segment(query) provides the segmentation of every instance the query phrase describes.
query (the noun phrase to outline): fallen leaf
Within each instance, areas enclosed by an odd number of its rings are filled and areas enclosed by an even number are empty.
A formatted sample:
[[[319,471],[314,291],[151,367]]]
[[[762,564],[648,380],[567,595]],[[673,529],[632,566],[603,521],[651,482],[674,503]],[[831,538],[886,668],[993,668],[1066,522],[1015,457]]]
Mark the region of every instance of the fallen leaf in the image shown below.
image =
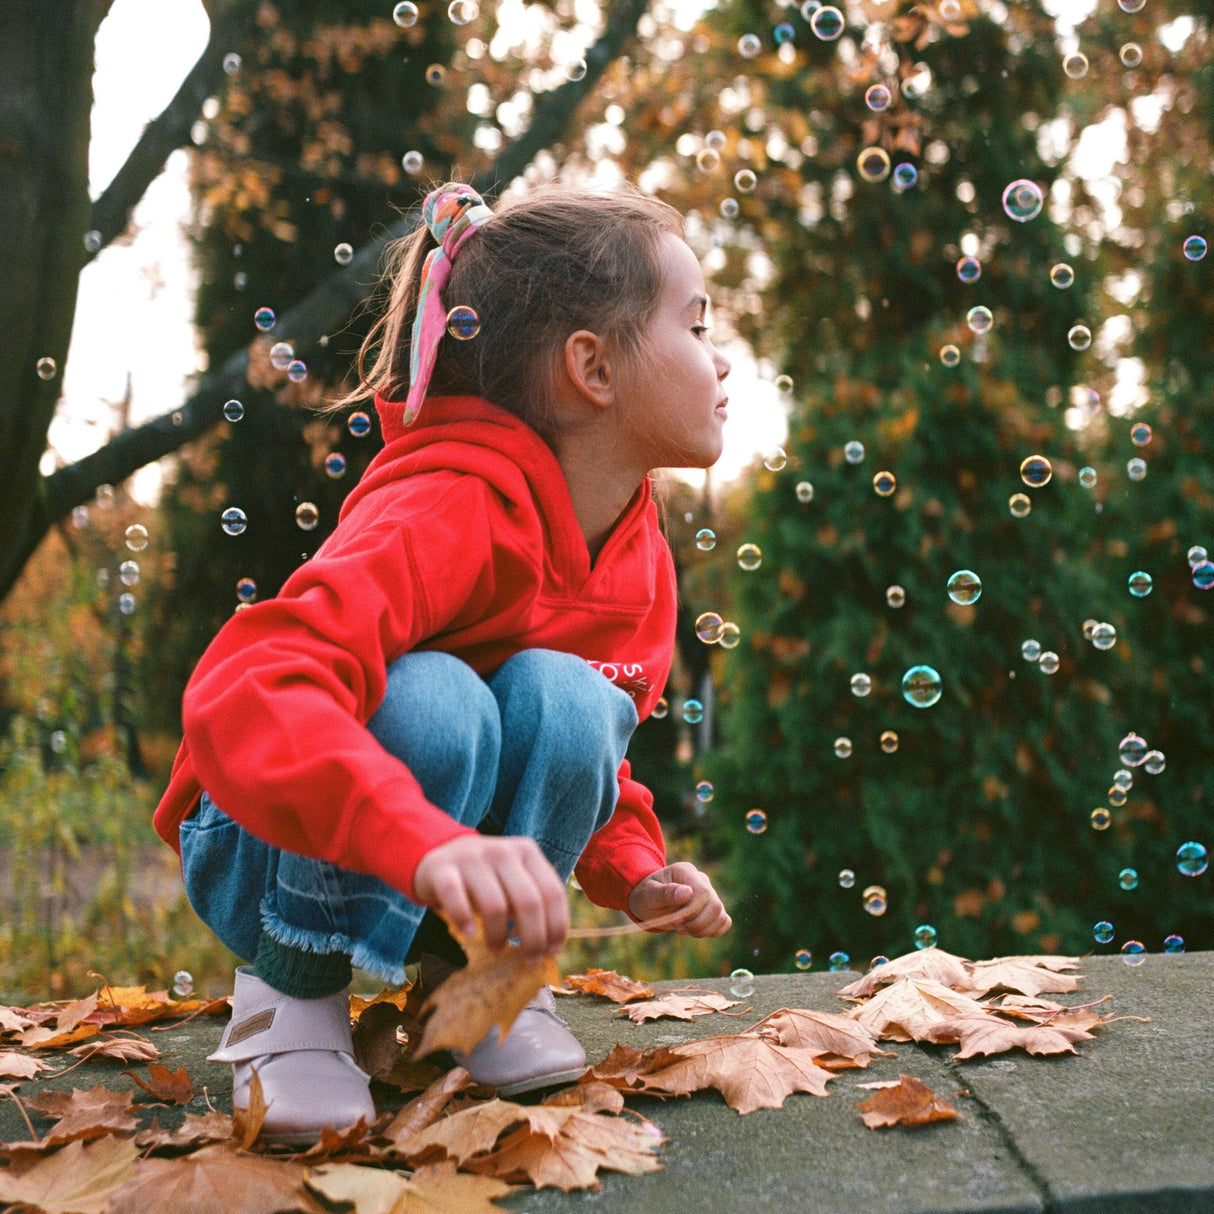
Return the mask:
[[[624,1107],[624,1097],[616,1087],[603,1082],[591,1079],[560,1090],[545,1097],[540,1103],[548,1105],[580,1107],[592,1112],[604,1111],[619,1113]]]
[[[192,1081],[184,1066],[180,1066],[175,1072],[171,1072],[163,1065],[153,1062],[148,1065],[149,1081],[145,1082],[132,1071],[122,1072],[131,1078],[134,1082],[159,1100],[181,1105],[188,1104],[194,1096]]]
[[[565,980],[565,985],[580,993],[599,995],[621,1004],[635,1000],[651,998],[654,994],[652,986],[639,982],[615,972],[594,968],[583,974],[569,975]]]
[[[594,1081],[604,1082],[614,1087],[634,1090],[641,1074],[652,1068],[655,1049],[645,1049],[617,1044],[601,1062],[588,1069],[581,1082]]]
[[[521,949],[509,945],[495,954],[484,943],[482,928],[478,920],[474,937],[463,937],[449,924],[452,934],[467,956],[469,965],[456,971],[429,996],[422,1008],[423,1013],[430,1012],[415,1055],[424,1057],[440,1049],[453,1049],[468,1053],[497,1025],[502,1039],[519,1012],[545,984],[559,980],[559,971],[553,958],[549,956],[534,964],[526,962]]]
[[[51,1050],[60,1049],[66,1046],[98,1035],[101,1030],[98,1025],[89,1023],[79,1025],[65,1032],[40,1026],[27,1030],[20,1039],[20,1044],[25,1048]]]
[[[780,1044],[810,1050],[816,1057],[835,1056],[850,1060],[853,1064],[866,1065],[871,1054],[889,1056],[887,1052],[880,1049],[873,1031],[850,1015],[799,1009],[781,1008],[754,1026],[751,1031],[772,1031]]]
[[[836,992],[843,998],[865,998],[881,987],[908,977],[926,979],[954,989],[969,989],[970,975],[964,959],[934,947],[902,955],[870,970],[866,975]]]
[[[618,1014],[626,1017],[639,1024],[654,1019],[666,1017],[690,1021],[699,1016],[720,1012],[737,1005],[738,1000],[729,1000],[720,994],[712,993],[697,995],[670,993],[653,999],[635,1003],[621,1008]]]
[[[358,1022],[365,1010],[370,1007],[386,1003],[402,1011],[409,1009],[414,988],[411,984],[401,988],[384,989],[378,994],[370,998],[354,994],[350,995],[350,1014],[353,1021]]]
[[[70,1092],[46,1091],[26,1099],[27,1106],[58,1120],[42,1141],[48,1146],[80,1139],[89,1139],[136,1129],[137,1123],[132,1115],[132,1093],[113,1091],[99,1084],[88,1090],[74,1089]]]
[[[940,1043],[958,1042],[961,1047],[953,1059],[962,1060],[979,1055],[989,1055],[1020,1047],[1033,1055],[1076,1053],[1073,1042],[1094,1039],[1085,1029],[1044,1024],[1018,1025],[994,1014],[980,1013],[937,1022],[924,1039]]]
[[[149,1042],[137,1037],[107,1037],[100,1041],[92,1041],[73,1047],[69,1053],[82,1059],[97,1057],[107,1057],[130,1062],[154,1060],[160,1056],[159,1050]]]
[[[249,1150],[258,1137],[268,1109],[259,1075],[254,1067],[250,1086],[248,1106],[244,1109],[234,1108],[233,1117],[234,1126],[233,1133],[243,1150]]]
[[[556,1135],[569,1111],[545,1106],[526,1106],[495,1098],[442,1118],[397,1145],[398,1152],[413,1162],[426,1162],[437,1156],[448,1157],[461,1164],[474,1155],[490,1151],[506,1130],[520,1123],[527,1123],[532,1131]]]
[[[155,1158],[139,1161],[134,1176],[112,1198],[106,1214],[143,1214],[157,1210],[195,1214],[279,1214],[290,1210],[307,1214],[322,1214],[322,1208],[304,1189],[305,1167],[290,1161],[269,1159],[243,1154],[227,1145],[215,1145],[172,1160]]]
[[[984,995],[996,990],[1006,990],[1032,997],[1046,992],[1057,993],[1073,991],[1079,988],[1079,978],[1056,971],[1077,967],[1076,958],[1025,957],[1004,957],[976,963],[970,967],[970,989],[977,994]]]
[[[136,1147],[130,1140],[111,1136],[87,1145],[79,1141],[71,1141],[62,1150],[35,1163],[16,1177],[0,1168],[0,1204],[8,1202],[35,1207],[45,1214],[100,1214],[108,1210],[111,1195],[133,1175],[137,1154]]]
[[[19,1008],[8,1006],[0,1006],[0,1035],[15,1034],[22,1033],[27,1029],[34,1026],[34,1022],[23,1014],[24,1010]]]
[[[217,1111],[211,1111],[204,1115],[186,1114],[180,1126],[174,1131],[161,1128],[154,1116],[151,1127],[136,1134],[134,1141],[139,1150],[179,1149],[207,1142],[221,1142],[233,1137],[234,1125],[232,1117]]]
[[[862,1111],[865,1124],[870,1128],[882,1128],[895,1125],[916,1126],[959,1117],[955,1108],[946,1101],[936,1097],[930,1088],[912,1076],[902,1075],[896,1086],[886,1087],[856,1106]]]
[[[47,1069],[47,1065],[39,1060],[24,1054],[10,1051],[0,1053],[0,1078],[10,1078],[25,1079],[32,1078],[41,1070]]]
[[[410,1043],[418,1041],[421,1036],[421,1025],[418,1019],[393,1003],[384,1001],[369,1004],[363,1011],[353,1031],[354,1057],[359,1066],[375,1079],[384,1079],[407,1052]]]
[[[511,1193],[511,1186],[491,1177],[459,1174],[453,1164],[445,1163],[420,1168],[409,1177],[375,1168],[343,1163],[326,1165],[307,1171],[306,1184],[331,1203],[353,1203],[357,1214],[496,1214],[502,1209],[492,1199]]]
[[[403,1106],[381,1134],[395,1143],[402,1142],[435,1122],[449,1106],[455,1095],[476,1085],[467,1071],[459,1066],[445,1073],[428,1087],[423,1093]]]
[[[323,1126],[319,1140],[304,1152],[304,1157],[310,1159],[328,1159],[339,1155],[344,1156],[355,1155],[366,1158],[370,1158],[379,1155],[379,1151],[370,1147],[367,1142],[371,1128],[364,1118],[360,1118],[353,1126],[340,1130]]]
[[[901,978],[892,985],[881,990],[866,1003],[852,1010],[849,1015],[867,1028],[879,1038],[899,1041],[926,1040],[932,1024],[962,1015],[983,1014],[983,1007],[975,999],[929,979]]]

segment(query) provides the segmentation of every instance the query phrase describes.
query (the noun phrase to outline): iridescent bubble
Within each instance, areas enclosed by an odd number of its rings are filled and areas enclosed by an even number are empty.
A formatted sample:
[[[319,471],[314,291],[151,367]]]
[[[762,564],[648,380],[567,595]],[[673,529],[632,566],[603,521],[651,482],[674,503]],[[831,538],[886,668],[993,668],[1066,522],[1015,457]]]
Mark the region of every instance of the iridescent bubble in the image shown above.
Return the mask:
[[[1031,455],[1022,461],[1019,469],[1021,478],[1026,485],[1034,488],[1038,488],[1048,484],[1052,477],[1053,471],[1052,465],[1048,458],[1041,455]]]
[[[83,242],[86,251],[92,254],[99,252],[103,245],[103,238],[101,232],[96,229],[90,229],[84,233]]]
[[[254,322],[255,326],[259,331],[266,332],[272,329],[276,321],[276,316],[274,310],[268,307],[261,307],[256,310],[254,314]]]
[[[1139,880],[1138,873],[1133,868],[1123,868],[1118,875],[1118,881],[1120,888],[1126,891],[1131,891],[1137,888]]]
[[[938,7],[938,11],[942,19],[947,22],[953,22],[958,20],[961,16],[961,9],[960,0],[940,0]]]
[[[850,964],[850,957],[845,951],[836,951],[830,955],[829,962],[829,967],[832,972],[842,972],[847,970]]]
[[[893,168],[892,181],[894,187],[900,190],[906,190],[912,188],[918,180],[918,173],[916,167],[908,162],[900,162]]]
[[[763,458],[764,465],[769,471],[778,472],[784,469],[787,464],[787,455],[783,448],[777,446],[766,453]]]
[[[338,479],[345,475],[347,468],[347,462],[345,456],[339,452],[332,452],[325,457],[324,466],[326,474],[333,479]]]
[[[1148,747],[1146,741],[1136,733],[1130,732],[1119,742],[1118,751],[1121,762],[1127,767],[1133,768],[1139,766],[1144,762]]]
[[[712,129],[705,136],[705,142],[706,146],[719,152],[726,146],[727,138],[723,130],[717,129]]]
[[[737,44],[738,53],[745,59],[752,59],[758,56],[762,48],[761,41],[758,36],[752,33],[747,33],[740,37]]]
[[[119,579],[123,585],[130,587],[138,584],[140,577],[140,568],[137,562],[133,560],[126,560],[121,563],[119,567]]]
[[[665,697],[660,697],[655,703],[651,711],[651,715],[654,719],[661,720],[668,716],[669,704]]]
[[[701,528],[696,533],[695,540],[697,548],[703,551],[710,551],[715,547],[716,541],[715,532],[709,528]]]
[[[1092,646],[1101,651],[1106,651],[1112,648],[1116,643],[1117,635],[1115,626],[1107,622],[1097,622],[1093,628],[1090,639]]]
[[[350,415],[347,424],[348,432],[355,437],[364,437],[371,431],[371,420],[368,414],[362,411],[356,411]]]
[[[740,967],[733,970],[730,975],[730,994],[737,998],[749,998],[754,993],[754,976],[752,972],[745,968]]]
[[[787,22],[780,22],[774,29],[773,34],[774,40],[777,45],[782,45],[792,42],[795,38],[795,30],[792,24]]]
[[[1095,469],[1090,466],[1084,466],[1079,470],[1078,477],[1079,484],[1086,489],[1091,489],[1097,484],[1097,473]]]
[[[1131,789],[1133,782],[1133,776],[1130,771],[1123,769],[1119,769],[1114,775],[1112,782],[1114,787],[1125,790]]]
[[[916,949],[924,949],[937,946],[938,932],[932,925],[924,924],[915,928],[914,935],[914,941]]]
[[[693,698],[683,701],[681,715],[686,724],[697,724],[702,721],[704,713],[702,702]]]
[[[883,955],[876,955],[870,960],[869,967],[870,970],[878,968],[881,966],[889,964],[889,958]]]
[[[1195,563],[1191,568],[1192,581],[1194,586],[1201,590],[1208,590],[1214,586],[1214,562],[1207,560],[1202,560]]]
[[[838,883],[841,888],[848,889],[852,888],[855,883],[855,874],[853,870],[845,868],[841,870],[838,875]]]
[[[233,399],[227,401],[223,407],[223,415],[227,421],[234,423],[238,422],[244,418],[244,407],[241,401]]]
[[[1191,570],[1199,563],[1208,559],[1208,552],[1202,545],[1192,545],[1187,552],[1187,560]]]
[[[83,529],[89,525],[90,517],[88,506],[80,505],[73,508],[70,515],[73,526],[78,529]],[[99,575],[104,572],[108,578],[108,570],[100,570]]]
[[[1094,939],[1099,943],[1108,943],[1114,938],[1114,929],[1112,924],[1107,921],[1100,921],[1094,926],[1093,933]]]
[[[696,156],[697,167],[703,172],[711,172],[719,168],[721,161],[720,153],[709,146],[700,150]]]
[[[1044,198],[1041,188],[1032,181],[1025,179],[1019,179],[1010,183],[1005,189],[1002,196],[1003,209],[1008,216],[1017,222],[1025,222],[1034,218],[1041,212],[1044,202]]]
[[[1183,254],[1189,261],[1197,261],[1203,259],[1207,252],[1207,241],[1199,235],[1191,235],[1183,242]]]
[[[249,577],[243,577],[236,582],[236,591],[238,600],[243,603],[248,603],[255,599],[257,591],[257,586],[255,580]]]
[[[740,192],[746,194],[753,192],[757,185],[757,178],[755,173],[749,169],[741,169],[735,174],[734,181],[735,188]]]
[[[225,73],[229,76],[233,76],[239,72],[242,65],[242,57],[237,53],[231,52],[224,56],[222,67]]]
[[[1128,588],[1131,595],[1135,597],[1141,598],[1150,594],[1153,588],[1153,580],[1150,574],[1144,571],[1135,571],[1130,574],[1128,581]]]
[[[288,364],[286,370],[288,379],[292,382],[297,383],[301,382],[307,377],[307,367],[304,361],[297,359],[293,359]]]
[[[723,618],[717,612],[707,611],[700,614],[695,620],[695,631],[698,638],[706,644],[714,644],[718,642],[724,622]]]
[[[417,5],[410,0],[404,0],[396,4],[393,10],[393,20],[399,27],[408,28],[416,24],[419,17],[419,11]]]
[[[942,682],[939,673],[930,666],[921,664],[913,666],[907,670],[902,679],[902,694],[907,703],[918,708],[927,708],[937,703],[942,696]]]
[[[471,340],[477,336],[481,328],[481,322],[478,314],[473,308],[462,305],[456,305],[448,311],[446,319],[446,330],[455,340],[464,341]]]
[[[801,481],[796,485],[795,492],[798,501],[804,504],[812,501],[814,494],[813,485],[807,481]]]
[[[300,529],[307,531],[315,530],[319,522],[319,510],[314,503],[305,501],[300,503],[295,510],[295,520]]]
[[[981,305],[970,308],[966,317],[967,324],[971,331],[977,334],[987,333],[993,325],[993,315],[990,309]]]
[[[851,740],[846,737],[839,737],[835,739],[833,747],[836,757],[843,759],[849,758],[853,751]]]
[[[857,169],[862,179],[869,183],[876,183],[882,181],[889,174],[891,163],[889,155],[883,148],[874,145],[865,148],[858,154],[856,162]]]
[[[1022,493],[1017,493],[1009,496],[1009,511],[1014,518],[1025,518],[1031,511],[1031,501],[1028,496]]]
[[[767,828],[767,815],[762,809],[752,809],[746,814],[745,821],[746,828],[749,833],[757,835],[765,832]]]
[[[132,524],[125,529],[124,538],[126,547],[131,551],[138,552],[147,548],[149,541],[149,534],[145,526],[141,524]]]
[[[1039,660],[1041,653],[1041,645],[1036,639],[1028,639],[1023,642],[1021,646],[1021,653],[1023,658],[1027,661],[1035,662]]]
[[[947,367],[954,367],[958,365],[960,360],[960,350],[955,344],[947,344],[942,346],[939,355],[941,363]]]
[[[897,751],[899,744],[899,738],[897,733],[891,730],[887,730],[882,732],[879,739],[880,748],[884,753],[891,754]]]
[[[896,584],[888,587],[886,593],[886,600],[889,607],[896,609],[902,608],[906,601],[906,592],[902,586]]]
[[[567,80],[576,82],[585,78],[588,72],[588,66],[586,60],[582,58],[574,58],[566,63],[563,68],[563,74]]]
[[[247,517],[244,511],[237,507],[229,507],[222,512],[221,519],[221,525],[224,532],[232,537],[242,534],[247,529]]]
[[[697,783],[695,787],[695,796],[697,801],[705,804],[711,802],[714,796],[714,787],[711,782],[704,780]]]
[[[1154,775],[1161,774],[1166,768],[1166,757],[1163,752],[1156,749],[1153,749],[1147,752],[1142,765],[1144,770],[1149,774]]]
[[[862,895],[862,901],[863,909],[869,914],[878,918],[886,912],[888,904],[885,888],[878,885],[867,886]]]
[[[1056,673],[1060,667],[1060,660],[1058,654],[1052,651],[1047,650],[1043,651],[1038,661],[1038,666],[1046,675],[1052,675]]]
[[[55,359],[49,356],[45,356],[38,359],[35,365],[36,374],[42,381],[47,381],[53,378],[57,371],[57,363]]]
[[[1199,876],[1207,871],[1208,863],[1208,857],[1207,848],[1199,842],[1191,841],[1182,844],[1176,854],[1178,872],[1189,877]]]
[[[718,643],[720,647],[729,650],[735,649],[740,642],[740,627],[734,622],[726,621],[722,626]]]
[[[891,471],[879,471],[873,478],[873,489],[879,496],[888,497],[895,492],[897,485],[896,478]]]
[[[1074,52],[1064,57],[1063,64],[1064,73],[1071,79],[1080,79],[1088,73],[1089,63],[1087,56],[1080,52]]]
[[[811,30],[818,38],[824,41],[832,41],[840,37],[843,32],[845,24],[844,17],[839,9],[829,5],[825,5],[813,13],[809,22]]]
[[[812,952],[808,949],[798,949],[794,955],[794,963],[797,969],[801,971],[806,971],[810,969],[812,965]]]
[[[1143,55],[1141,47],[1136,43],[1128,42],[1119,49],[1119,58],[1122,65],[1128,68],[1135,68],[1141,63]]]
[[[458,26],[467,25],[479,16],[479,6],[475,0],[451,0],[447,10],[449,21]]]
[[[870,86],[865,93],[865,102],[868,108],[876,112],[882,112],[888,108],[892,100],[892,92],[885,84],[878,83]]]
[[[183,969],[178,971],[173,975],[172,986],[172,993],[175,998],[181,999],[186,998],[193,993],[194,985],[193,976],[187,971]]]
[[[979,280],[982,268],[979,260],[971,256],[963,256],[956,264],[956,272],[959,279],[966,284],[971,284]]]
[[[727,219],[736,219],[740,211],[740,205],[736,199],[731,197],[727,197],[720,203],[719,210],[722,216]]]
[[[1092,336],[1090,329],[1085,325],[1080,323],[1073,326],[1068,332],[1067,337],[1068,343],[1073,350],[1080,351],[1088,349],[1091,344]]]
[[[865,449],[863,444],[857,440],[852,440],[845,444],[844,449],[844,455],[845,459],[849,464],[856,465],[863,461],[865,454]]]
[[[762,559],[762,552],[758,545],[751,543],[744,543],[738,548],[736,556],[739,567],[745,571],[750,572],[759,569]]]
[[[286,370],[294,356],[294,349],[290,342],[281,341],[273,344],[270,349],[269,358],[272,366],[279,370]]]
[[[1145,960],[1145,949],[1142,943],[1135,940],[1125,941],[1122,946],[1121,951],[1125,964],[1135,967],[1142,965]],[[1123,5],[1129,0],[1122,0]]]
[[[1113,806],[1118,808],[1124,806],[1128,798],[1127,792],[1123,789],[1114,786],[1109,789],[1106,795],[1109,802]]]
[[[792,392],[794,385],[792,377],[786,374],[776,375],[774,382],[775,389],[780,393],[787,394]]]
[[[1052,285],[1059,289],[1068,289],[1073,285],[1075,277],[1073,269],[1068,263],[1057,263],[1052,266],[1049,274]]]
[[[1111,813],[1106,807],[1097,807],[1091,811],[1090,818],[1090,823],[1093,829],[1100,831],[1105,830],[1109,825],[1111,821]]]
[[[858,697],[865,697],[869,695],[872,689],[872,681],[870,676],[865,673],[857,673],[850,677],[850,687],[852,694]]]
[[[1185,943],[1182,937],[1176,934],[1170,934],[1163,940],[1163,949],[1165,953],[1174,954],[1184,953],[1185,949]]]
[[[346,242],[341,242],[334,247],[334,258],[337,264],[344,266],[349,264],[353,258],[354,252],[352,246]]]
[[[1127,462],[1126,469],[1128,479],[1134,482],[1140,482],[1145,478],[1147,471],[1147,467],[1146,463],[1143,459],[1135,457],[1131,459]]]
[[[963,569],[951,574],[947,584],[947,592],[950,599],[960,605],[971,605],[978,600],[982,592],[982,584],[978,575],[967,569]]]
[[[1146,422],[1140,422],[1131,426],[1130,433],[1130,437],[1133,444],[1140,447],[1148,445],[1151,441],[1153,436],[1152,428]]]
[[[418,150],[409,150],[402,157],[402,167],[406,173],[414,176],[421,173],[424,167],[424,154]]]

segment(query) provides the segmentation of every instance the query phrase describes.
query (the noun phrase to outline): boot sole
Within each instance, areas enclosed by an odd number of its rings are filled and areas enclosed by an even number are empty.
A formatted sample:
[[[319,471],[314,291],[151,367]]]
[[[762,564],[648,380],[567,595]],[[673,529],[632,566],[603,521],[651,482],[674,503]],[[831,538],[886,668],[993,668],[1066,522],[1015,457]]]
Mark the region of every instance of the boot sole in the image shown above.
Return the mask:
[[[576,1082],[586,1071],[586,1066],[582,1066],[533,1077],[502,1086],[498,1086],[497,1090],[500,1096],[507,1097],[546,1088]]]

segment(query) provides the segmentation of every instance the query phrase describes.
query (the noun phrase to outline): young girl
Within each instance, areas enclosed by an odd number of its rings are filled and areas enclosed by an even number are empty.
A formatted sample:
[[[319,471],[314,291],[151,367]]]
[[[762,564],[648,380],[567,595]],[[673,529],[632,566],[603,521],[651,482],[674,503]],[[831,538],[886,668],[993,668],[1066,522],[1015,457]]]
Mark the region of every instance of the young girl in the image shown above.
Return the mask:
[[[402,984],[407,959],[446,935],[430,908],[441,909],[466,934],[479,916],[490,948],[516,944],[534,960],[559,950],[569,927],[564,885],[574,869],[587,896],[642,923],[675,913],[674,928],[696,938],[723,934],[731,921],[707,877],[690,863],[667,864],[651,794],[632,777],[625,752],[631,733],[662,693],[672,659],[676,603],[674,570],[651,497],[650,470],[671,466],[709,467],[721,454],[729,363],[707,340],[705,282],[675,210],[634,190],[606,195],[550,186],[491,210],[467,185],[444,185],[424,200],[424,224],[395,249],[389,307],[363,348],[377,351],[362,394],[374,392],[386,444],[345,502],[335,532],[274,598],[234,614],[204,654],[184,694],[182,745],[155,820],[160,835],[179,848],[187,893],[200,916],[247,965],[237,969],[232,1020],[213,1059],[234,1064],[234,1106],[246,1108],[255,1071],[270,1107],[262,1132],[299,1143],[375,1115],[366,1077],[353,1061],[347,988],[353,963],[389,983]],[[544,989],[499,1043],[496,1029],[460,1063],[506,1096],[577,1078],[586,1060]]]

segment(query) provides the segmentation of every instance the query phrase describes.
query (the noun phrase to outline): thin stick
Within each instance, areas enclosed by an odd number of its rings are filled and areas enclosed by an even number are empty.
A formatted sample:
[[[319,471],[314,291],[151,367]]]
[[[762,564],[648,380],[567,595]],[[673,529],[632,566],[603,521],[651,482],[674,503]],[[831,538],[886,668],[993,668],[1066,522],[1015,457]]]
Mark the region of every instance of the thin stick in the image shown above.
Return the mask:
[[[34,1128],[26,1110],[21,1101],[17,1096],[13,1086],[9,1085],[0,1085],[0,1093],[7,1095],[15,1102],[34,1142],[40,1142],[41,1140]]]

